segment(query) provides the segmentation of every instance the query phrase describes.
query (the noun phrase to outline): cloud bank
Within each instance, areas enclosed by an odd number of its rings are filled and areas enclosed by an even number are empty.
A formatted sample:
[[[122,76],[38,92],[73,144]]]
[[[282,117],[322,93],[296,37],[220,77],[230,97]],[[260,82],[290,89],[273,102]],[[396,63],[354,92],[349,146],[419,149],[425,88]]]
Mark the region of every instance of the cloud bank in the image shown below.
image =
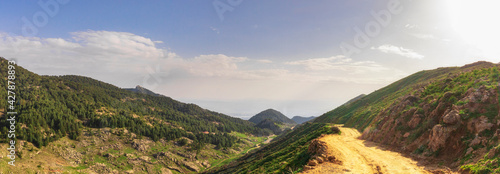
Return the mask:
[[[376,47],[371,47],[372,50],[378,50],[385,53],[396,54],[405,57],[415,59],[423,59],[424,57],[424,56],[410,49],[408,49],[401,47],[396,46],[388,44],[387,44]]]
[[[132,87],[136,85],[141,85],[154,91],[184,101],[223,101],[230,103],[237,101],[287,101],[291,102],[320,101],[324,103],[323,107],[327,108],[331,106],[328,101],[343,100],[350,97],[359,95],[362,91],[377,88],[396,80],[406,74],[396,69],[386,67],[373,61],[359,61],[339,55],[323,58],[310,58],[288,61],[281,61],[244,57],[231,56],[223,54],[204,54],[189,58],[182,57],[169,49],[161,46],[163,42],[126,32],[88,30],[70,33],[71,37],[67,38],[46,38],[18,36],[0,32],[0,56],[18,59],[18,64],[36,73],[44,75],[60,75],[73,74],[87,76],[111,83],[120,87]],[[406,49],[399,48],[400,53]],[[334,92],[350,89],[345,92]]]

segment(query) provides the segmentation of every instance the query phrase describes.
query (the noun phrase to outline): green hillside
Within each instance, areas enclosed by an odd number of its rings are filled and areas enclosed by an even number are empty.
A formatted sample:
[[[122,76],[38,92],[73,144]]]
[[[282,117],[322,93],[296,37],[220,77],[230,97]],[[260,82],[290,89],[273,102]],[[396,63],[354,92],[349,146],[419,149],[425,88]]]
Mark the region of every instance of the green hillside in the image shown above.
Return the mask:
[[[348,127],[356,128],[363,133],[362,138],[391,146],[405,153],[427,159],[436,161],[453,169],[469,170],[473,173],[491,173],[500,171],[498,162],[500,151],[498,141],[500,134],[499,128],[500,124],[499,119],[500,100],[499,89],[499,65],[487,62],[479,62],[461,67],[440,68],[433,70],[421,71],[393,83],[368,95],[338,107],[314,120],[314,124],[324,124],[328,123],[343,124]],[[282,167],[294,162],[289,153],[276,154],[272,159],[283,159],[279,162],[262,158],[257,160],[238,159],[243,164],[238,164],[238,172],[242,172],[252,170],[253,162],[274,169],[267,172],[280,173],[284,171]],[[263,149],[252,156],[265,156],[273,152],[279,152],[289,148],[278,142],[272,142],[269,147],[281,147],[268,152]],[[314,128],[305,126],[309,128],[308,133],[304,133],[297,129],[285,135],[287,136],[306,134],[311,134],[318,131],[321,127]],[[307,155],[294,154],[304,159],[299,163],[303,166],[307,160]],[[300,170],[301,166],[295,163],[297,168],[292,168],[292,171]],[[229,164],[228,168],[234,167]]]
[[[311,155],[307,152],[310,141],[318,137],[323,134],[330,134],[334,132],[328,124],[318,123],[306,123],[304,126],[294,129],[294,131],[283,135],[279,137],[271,143],[258,150],[248,154],[224,166],[213,169],[204,173],[222,173],[226,174],[239,173],[295,173],[301,170],[303,166],[309,159]]]
[[[117,129],[125,129],[137,136],[138,138],[145,137],[154,141],[176,141],[186,137],[188,141],[183,142],[193,151],[199,151],[207,145],[216,149],[239,148],[242,140],[231,132],[238,132],[250,136],[256,135],[261,136],[270,135],[270,130],[255,127],[254,123],[201,108],[193,104],[185,104],[167,97],[132,92],[103,82],[86,77],[70,75],[62,76],[41,76],[31,72],[19,66],[16,66],[16,86],[15,90],[17,102],[15,106],[19,116],[16,121],[16,138],[32,143],[37,149],[46,146],[52,146],[51,143],[67,137],[72,140],[78,141],[91,129],[100,129],[104,128]],[[6,116],[7,81],[2,79],[0,93],[0,110]],[[6,134],[9,123],[3,116],[0,125],[3,129],[0,134],[0,144],[8,141]],[[7,60],[0,57],[0,76],[7,77]]]

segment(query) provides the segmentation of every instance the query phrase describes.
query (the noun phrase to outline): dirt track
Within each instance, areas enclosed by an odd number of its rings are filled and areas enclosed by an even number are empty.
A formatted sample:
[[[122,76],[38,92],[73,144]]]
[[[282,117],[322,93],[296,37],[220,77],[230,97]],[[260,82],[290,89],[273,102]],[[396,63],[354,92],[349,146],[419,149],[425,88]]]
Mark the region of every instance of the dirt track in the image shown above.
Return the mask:
[[[375,143],[358,139],[356,138],[360,136],[360,134],[357,130],[350,128],[345,128],[341,127],[341,135],[328,135],[321,138],[319,140],[326,142],[328,146],[328,154],[334,156],[342,162],[342,165],[331,163],[323,163],[316,166],[311,170],[302,173],[313,174],[336,173],[376,174],[380,173],[403,174],[411,174],[430,173],[420,166],[417,166],[417,162],[405,157],[398,153],[382,149],[376,146]]]

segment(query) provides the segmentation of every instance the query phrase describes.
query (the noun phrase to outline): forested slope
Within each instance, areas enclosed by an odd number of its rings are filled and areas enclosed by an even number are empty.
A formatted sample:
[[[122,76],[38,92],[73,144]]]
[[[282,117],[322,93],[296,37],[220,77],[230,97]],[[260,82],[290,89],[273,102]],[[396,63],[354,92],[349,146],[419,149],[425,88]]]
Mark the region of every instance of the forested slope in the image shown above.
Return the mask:
[[[109,84],[86,77],[69,75],[65,76],[40,76],[17,65],[16,72],[17,78],[15,78],[17,99],[16,107],[19,114],[16,130],[18,139],[26,140],[33,143],[37,146],[43,146],[64,136],[68,136],[72,139],[77,139],[84,127],[97,128],[109,127],[114,128],[126,128],[140,136],[150,137],[155,141],[161,138],[171,140],[182,137],[187,137],[199,144],[209,143],[222,147],[230,147],[235,143],[236,137],[227,134],[233,131],[258,135],[268,135],[270,131],[254,127],[253,123],[233,117],[203,109],[193,104],[187,104],[179,102],[168,97],[148,95],[125,90]],[[6,80],[2,80],[0,91],[0,110],[6,111]],[[7,59],[0,58],[0,77],[7,77]],[[0,125],[4,130],[8,125],[6,119],[0,119]],[[5,129],[0,137],[1,143],[6,141]]]

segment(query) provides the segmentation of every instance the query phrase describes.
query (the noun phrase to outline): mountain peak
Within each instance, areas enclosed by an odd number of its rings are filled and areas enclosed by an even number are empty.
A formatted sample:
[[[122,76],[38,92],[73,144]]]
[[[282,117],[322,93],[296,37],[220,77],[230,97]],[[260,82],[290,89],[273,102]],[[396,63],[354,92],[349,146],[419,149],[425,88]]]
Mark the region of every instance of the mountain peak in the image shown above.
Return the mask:
[[[125,88],[125,90],[131,91],[133,92],[145,94],[155,96],[163,96],[161,95],[156,93],[150,90],[139,85],[138,85],[134,88]]]
[[[266,119],[273,120],[271,121],[282,123],[292,124],[296,124],[296,122],[287,117],[280,112],[274,109],[270,108],[270,109],[265,110],[257,114],[248,120],[250,121],[256,124],[257,124]]]

